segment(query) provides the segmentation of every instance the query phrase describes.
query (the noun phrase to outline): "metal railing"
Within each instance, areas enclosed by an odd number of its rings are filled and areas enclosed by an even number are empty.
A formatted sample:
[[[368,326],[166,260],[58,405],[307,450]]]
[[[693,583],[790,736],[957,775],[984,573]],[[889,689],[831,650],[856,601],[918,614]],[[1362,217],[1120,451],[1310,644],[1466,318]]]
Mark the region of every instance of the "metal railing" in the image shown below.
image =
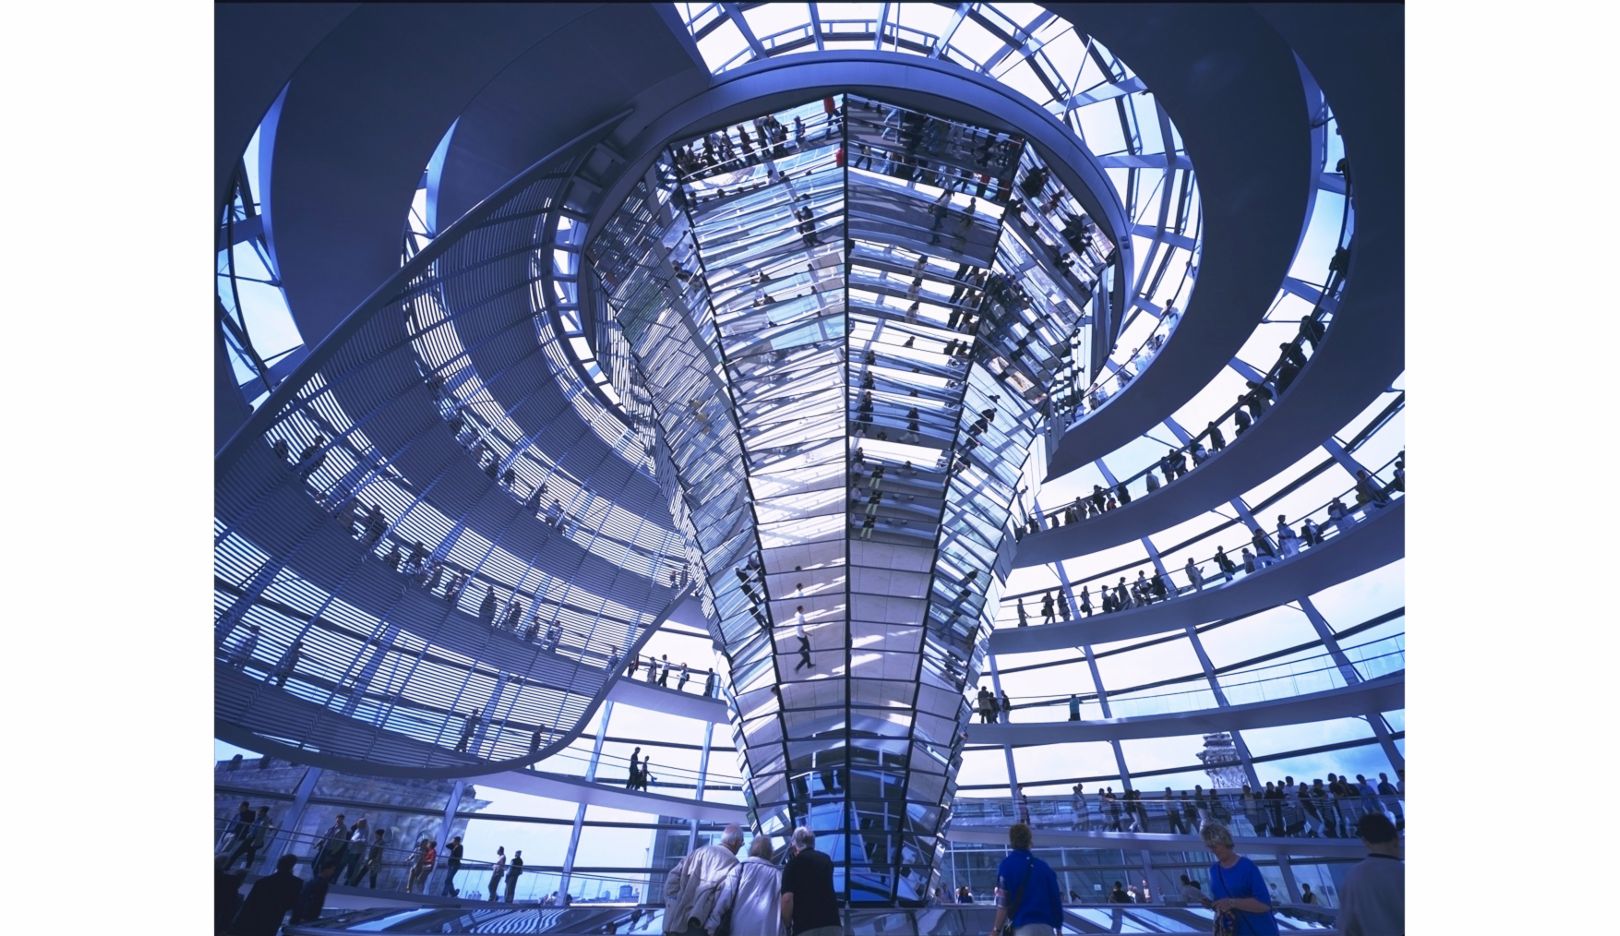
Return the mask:
[[[1368,475],[1368,479],[1306,514],[1289,519],[1293,538],[1284,540],[1260,530],[1249,531],[1239,520],[1222,526],[1174,551],[1181,553],[1197,542],[1218,550],[1210,558],[1192,563],[1196,576],[1185,566],[1166,568],[1162,576],[1150,559],[1073,582],[1079,608],[1066,607],[1067,599],[1060,589],[1044,589],[1004,597],[996,619],[999,627],[1063,621],[1152,604],[1224,586],[1320,546],[1370,520],[1404,494],[1404,451]],[[1135,569],[1138,579],[1121,584],[1105,581]],[[1039,597],[1041,603],[1019,611],[1021,601]],[[1248,536],[1242,540],[1227,533],[1235,526]],[[1113,591],[1114,602],[1104,602],[1102,589]],[[1051,612],[1047,613],[1044,595],[1052,597]],[[1225,540],[1217,545],[1207,541],[1216,539]]]

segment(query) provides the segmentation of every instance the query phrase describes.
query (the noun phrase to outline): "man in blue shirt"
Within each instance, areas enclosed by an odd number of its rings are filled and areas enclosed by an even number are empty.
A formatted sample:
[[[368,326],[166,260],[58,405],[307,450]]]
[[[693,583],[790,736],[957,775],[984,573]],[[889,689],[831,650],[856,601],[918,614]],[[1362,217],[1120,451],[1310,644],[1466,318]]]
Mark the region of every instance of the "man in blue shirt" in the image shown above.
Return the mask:
[[[1048,864],[1031,854],[1032,838],[1030,827],[1022,822],[1009,827],[1009,842],[1011,850],[998,869],[997,912],[991,932],[993,936],[1000,934],[1004,923],[1011,922],[1015,936],[1054,936],[1061,932],[1062,920],[1061,894],[1055,873]]]

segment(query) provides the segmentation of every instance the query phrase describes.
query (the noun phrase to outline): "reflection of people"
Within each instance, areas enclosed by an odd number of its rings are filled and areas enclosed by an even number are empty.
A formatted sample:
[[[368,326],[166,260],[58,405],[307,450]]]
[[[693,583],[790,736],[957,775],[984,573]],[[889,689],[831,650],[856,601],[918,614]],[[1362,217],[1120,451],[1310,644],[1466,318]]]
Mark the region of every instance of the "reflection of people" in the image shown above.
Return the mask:
[[[796,617],[801,622],[798,626],[796,635],[799,642],[800,659],[795,668],[795,673],[804,668],[813,668],[811,657],[811,647],[808,635],[802,624],[802,619],[803,606],[798,606]]]

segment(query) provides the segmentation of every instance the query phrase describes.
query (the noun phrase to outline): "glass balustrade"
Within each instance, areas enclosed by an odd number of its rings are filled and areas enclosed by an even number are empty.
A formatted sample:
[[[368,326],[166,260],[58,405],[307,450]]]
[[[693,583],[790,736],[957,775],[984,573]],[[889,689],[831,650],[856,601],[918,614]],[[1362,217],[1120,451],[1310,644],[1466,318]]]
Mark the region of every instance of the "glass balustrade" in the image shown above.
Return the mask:
[[[1324,786],[1322,796],[1317,796],[1313,777],[1308,792],[1300,797],[1266,798],[1263,787],[1259,796],[1246,796],[1238,789],[1143,790],[1139,799],[1124,800],[1122,791],[1114,791],[1112,798],[1101,789],[1087,789],[1078,801],[1074,795],[1013,797],[959,798],[952,805],[951,828],[1003,827],[1025,820],[1032,828],[1077,831],[1196,835],[1203,821],[1224,822],[1237,837],[1290,837],[1353,838],[1354,823],[1364,814],[1381,812],[1405,832],[1404,793],[1376,793],[1378,778],[1371,778],[1375,792],[1354,791],[1335,796]]]
[[[1293,661],[1220,673],[1216,677],[1229,706],[1293,699],[1308,694],[1344,688],[1350,685],[1336,655],[1325,653]],[[1106,692],[1109,713],[1115,718],[1163,715],[1212,709],[1219,705],[1213,689],[1206,685],[1191,688],[1135,692]],[[1079,722],[1104,718],[1102,705],[1094,692],[1082,695],[1058,694],[1010,697],[1013,715],[998,708],[996,717],[1005,722],[1022,723],[1061,722],[1068,716],[1071,697],[1079,700]],[[1342,650],[1344,656],[1361,682],[1404,671],[1404,633]],[[1002,686],[1016,683],[1016,677],[1003,673]],[[1199,673],[1185,678],[1202,682],[1206,678]],[[970,696],[969,703],[978,711],[978,699]]]
[[[1047,623],[1144,606],[1208,590],[1223,587],[1328,543],[1374,517],[1404,495],[1404,452],[1369,474],[1366,481],[1304,515],[1287,519],[1287,537],[1279,526],[1273,533],[1245,530],[1247,538],[1232,533],[1241,523],[1236,520],[1197,540],[1202,549],[1216,551],[1209,559],[1160,572],[1149,560],[1102,573],[1071,584],[1077,607],[1066,605],[1068,599],[1058,590],[1048,589],[1005,597],[996,617],[998,628]]]

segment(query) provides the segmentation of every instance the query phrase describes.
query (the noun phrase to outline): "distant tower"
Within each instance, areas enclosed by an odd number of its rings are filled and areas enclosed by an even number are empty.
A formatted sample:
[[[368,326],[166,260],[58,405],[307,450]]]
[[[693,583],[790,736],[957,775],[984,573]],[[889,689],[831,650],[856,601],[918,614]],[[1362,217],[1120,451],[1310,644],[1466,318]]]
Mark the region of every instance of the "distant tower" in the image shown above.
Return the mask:
[[[1197,754],[1211,780],[1214,789],[1239,789],[1248,781],[1233,738],[1229,732],[1219,732],[1204,735],[1204,749]]]

